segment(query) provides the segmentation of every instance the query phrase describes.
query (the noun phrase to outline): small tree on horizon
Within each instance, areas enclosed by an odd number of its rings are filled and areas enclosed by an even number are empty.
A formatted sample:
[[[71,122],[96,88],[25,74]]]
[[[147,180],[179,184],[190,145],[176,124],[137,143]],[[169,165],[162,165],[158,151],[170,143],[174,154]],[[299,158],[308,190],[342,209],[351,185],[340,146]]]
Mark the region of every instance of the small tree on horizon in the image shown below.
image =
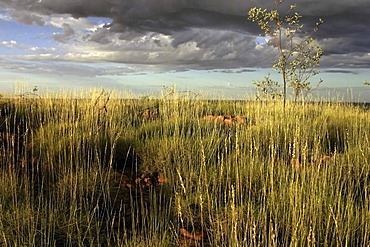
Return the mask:
[[[248,19],[257,23],[264,32],[273,42],[278,51],[279,57],[278,61],[273,65],[273,69],[282,74],[283,86],[283,93],[284,107],[285,109],[287,94],[287,85],[293,89],[295,102],[302,92],[309,92],[312,88],[309,79],[320,72],[315,69],[319,66],[323,51],[319,45],[314,42],[313,34],[318,31],[319,27],[324,21],[320,18],[310,33],[304,30],[300,21],[302,17],[299,13],[294,12],[296,5],[292,4],[286,14],[282,16],[280,13],[280,5],[284,3],[284,0],[273,0],[275,4],[274,10],[270,10],[255,7],[250,9],[248,13]],[[318,85],[322,82],[321,78]]]
[[[282,97],[280,86],[278,82],[273,80],[270,78],[270,74],[266,75],[263,80],[253,81],[253,83],[256,87],[257,88],[256,93],[256,99],[262,101],[267,100],[265,101],[272,100],[281,99]]]

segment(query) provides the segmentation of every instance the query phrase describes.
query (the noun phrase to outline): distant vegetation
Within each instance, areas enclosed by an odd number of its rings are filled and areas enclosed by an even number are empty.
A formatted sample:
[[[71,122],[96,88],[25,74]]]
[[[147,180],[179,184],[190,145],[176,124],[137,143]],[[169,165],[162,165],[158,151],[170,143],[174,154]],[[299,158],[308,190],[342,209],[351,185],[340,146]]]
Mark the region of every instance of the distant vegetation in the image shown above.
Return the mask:
[[[97,92],[81,100],[63,96],[56,98],[38,98],[22,97],[2,100],[0,116],[0,243],[4,246],[267,246],[312,245],[366,246],[370,244],[370,123],[369,110],[363,107],[336,103],[315,103],[296,106],[288,101],[284,112],[282,102],[215,101],[180,98],[175,93],[167,98],[127,100],[115,99],[113,94]]]

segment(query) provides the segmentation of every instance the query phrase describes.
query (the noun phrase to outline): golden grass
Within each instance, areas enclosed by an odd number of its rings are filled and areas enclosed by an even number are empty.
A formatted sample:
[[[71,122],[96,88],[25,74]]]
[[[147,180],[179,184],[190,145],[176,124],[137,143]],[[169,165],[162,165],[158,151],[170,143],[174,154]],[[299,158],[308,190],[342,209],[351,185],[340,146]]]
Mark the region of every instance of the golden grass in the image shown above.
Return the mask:
[[[187,246],[185,244],[198,246],[323,245],[340,245],[363,246],[370,244],[370,145],[369,141],[370,125],[369,109],[363,107],[336,103],[288,104],[285,110],[280,102],[213,101],[179,98],[125,100],[117,99],[111,94],[96,92],[83,100],[65,96],[36,99],[12,99],[1,105],[0,124],[0,244],[6,246]],[[229,115],[242,116],[254,124],[215,125],[213,116],[225,116]],[[156,113],[155,118],[143,118],[142,114],[147,108]]]

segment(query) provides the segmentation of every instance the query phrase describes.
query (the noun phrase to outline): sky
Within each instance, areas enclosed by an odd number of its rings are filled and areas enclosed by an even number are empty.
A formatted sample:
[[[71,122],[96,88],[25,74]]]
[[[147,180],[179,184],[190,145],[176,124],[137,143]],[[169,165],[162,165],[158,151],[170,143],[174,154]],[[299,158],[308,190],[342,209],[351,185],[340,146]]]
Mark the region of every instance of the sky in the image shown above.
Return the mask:
[[[254,91],[253,81],[260,80],[270,72],[272,79],[281,80],[281,75],[270,69],[277,56],[276,47],[265,37],[259,37],[262,33],[257,24],[247,20],[249,9],[253,7],[273,8],[273,0],[79,0],[0,0],[0,91],[13,93],[37,86],[40,91],[79,90],[100,87],[110,90],[122,90],[137,95],[155,95],[166,86],[176,85],[178,90],[188,90],[202,94],[228,98],[239,98],[253,97]],[[323,82],[317,91],[329,97],[338,97],[342,94],[354,101],[370,101],[370,87],[363,87],[363,81],[370,81],[370,27],[368,20],[370,13],[370,0],[298,0],[294,2],[286,0],[282,8],[286,8],[295,2],[297,11],[302,14],[304,27],[310,28],[321,17],[325,22],[314,36],[317,43],[323,48],[324,52],[319,69],[321,73],[312,80],[313,86],[321,78]]]

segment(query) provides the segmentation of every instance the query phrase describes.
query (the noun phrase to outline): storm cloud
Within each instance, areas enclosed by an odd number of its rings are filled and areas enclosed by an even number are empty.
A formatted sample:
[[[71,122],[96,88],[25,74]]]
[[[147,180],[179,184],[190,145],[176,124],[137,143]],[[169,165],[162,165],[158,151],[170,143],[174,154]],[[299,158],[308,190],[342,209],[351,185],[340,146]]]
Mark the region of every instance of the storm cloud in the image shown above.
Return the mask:
[[[60,59],[90,62],[111,62],[148,65],[160,65],[164,70],[209,69],[219,69],[257,67],[266,68],[271,66],[276,56],[276,51],[268,45],[257,46],[256,37],[262,32],[255,24],[247,20],[247,12],[252,7],[272,8],[272,1],[244,0],[126,0],[34,0],[16,1],[0,0],[0,8],[5,9],[15,21],[29,25],[51,25],[50,16],[56,15],[66,19],[71,18],[82,21],[87,17],[107,17],[112,21],[96,27],[66,23],[62,24],[60,33],[54,33],[54,40],[64,44],[72,43]],[[349,67],[368,68],[370,64],[370,47],[367,42],[370,38],[370,27],[367,23],[370,12],[370,0],[349,1],[345,0],[305,0],[297,3],[297,9],[304,17],[304,24],[308,27],[322,17],[325,22],[315,37],[324,50],[323,67],[345,68]],[[286,8],[292,3],[287,1]]]

